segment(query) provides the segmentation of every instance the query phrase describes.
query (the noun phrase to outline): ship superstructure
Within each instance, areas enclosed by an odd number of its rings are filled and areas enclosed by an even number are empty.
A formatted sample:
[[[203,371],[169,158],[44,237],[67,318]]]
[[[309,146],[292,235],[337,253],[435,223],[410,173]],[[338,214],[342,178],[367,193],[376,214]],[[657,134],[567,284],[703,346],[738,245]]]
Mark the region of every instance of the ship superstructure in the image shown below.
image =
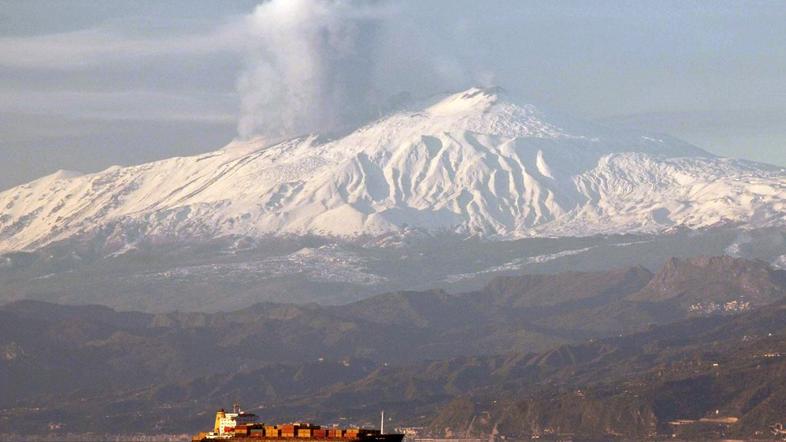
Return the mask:
[[[192,438],[192,442],[229,441],[247,441],[254,440],[302,442],[317,440],[327,442],[401,442],[404,434],[383,434],[382,430],[368,429],[356,427],[345,428],[333,427],[324,427],[308,423],[289,423],[272,425],[260,422],[255,414],[242,411],[236,403],[231,413],[221,409],[216,412],[213,432],[200,432]]]

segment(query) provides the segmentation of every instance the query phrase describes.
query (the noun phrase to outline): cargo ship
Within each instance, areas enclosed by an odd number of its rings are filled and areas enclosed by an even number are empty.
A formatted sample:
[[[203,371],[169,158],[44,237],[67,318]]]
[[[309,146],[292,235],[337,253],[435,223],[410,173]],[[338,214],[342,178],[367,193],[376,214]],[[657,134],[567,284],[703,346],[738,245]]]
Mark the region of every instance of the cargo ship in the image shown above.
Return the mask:
[[[384,434],[384,414],[379,430],[354,427],[347,428],[331,427],[324,427],[308,423],[292,423],[272,425],[260,422],[255,414],[242,411],[236,403],[231,413],[221,409],[216,412],[213,430],[209,432],[200,432],[192,437],[192,442],[228,441],[233,442],[273,441],[302,442],[316,441],[327,442],[402,442],[404,434]]]

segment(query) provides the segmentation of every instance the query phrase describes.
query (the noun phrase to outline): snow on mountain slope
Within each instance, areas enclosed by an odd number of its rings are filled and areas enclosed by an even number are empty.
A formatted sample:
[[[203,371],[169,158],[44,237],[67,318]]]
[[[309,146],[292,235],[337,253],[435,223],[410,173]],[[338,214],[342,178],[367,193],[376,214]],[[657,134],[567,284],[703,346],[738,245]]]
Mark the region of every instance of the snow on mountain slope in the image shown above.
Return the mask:
[[[316,234],[341,236],[374,235],[410,227],[502,238],[630,232],[656,232],[679,226],[698,228],[731,223],[752,227],[783,224],[786,212],[786,170],[716,157],[678,140],[634,134],[545,114],[530,105],[517,105],[501,90],[473,88],[379,120],[338,139],[325,140],[313,135],[268,146],[259,141],[235,142],[216,152],[81,175],[60,172],[0,193],[0,251],[31,249],[76,236],[105,235],[108,246],[124,247],[138,240],[194,239],[224,235]]]

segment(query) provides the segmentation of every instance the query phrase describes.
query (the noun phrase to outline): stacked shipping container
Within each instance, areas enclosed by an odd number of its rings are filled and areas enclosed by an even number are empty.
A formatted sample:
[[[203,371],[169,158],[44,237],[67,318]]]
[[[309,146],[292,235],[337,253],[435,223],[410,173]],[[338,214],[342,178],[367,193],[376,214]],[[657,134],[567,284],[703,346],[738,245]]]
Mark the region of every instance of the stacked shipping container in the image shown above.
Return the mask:
[[[356,428],[323,428],[319,426],[306,423],[283,424],[275,426],[258,423],[248,423],[225,428],[225,434],[230,434],[232,438],[269,439],[284,439],[323,440],[350,441],[370,436],[377,436],[381,433],[377,430],[371,430]],[[194,440],[210,440],[207,433],[199,433]]]

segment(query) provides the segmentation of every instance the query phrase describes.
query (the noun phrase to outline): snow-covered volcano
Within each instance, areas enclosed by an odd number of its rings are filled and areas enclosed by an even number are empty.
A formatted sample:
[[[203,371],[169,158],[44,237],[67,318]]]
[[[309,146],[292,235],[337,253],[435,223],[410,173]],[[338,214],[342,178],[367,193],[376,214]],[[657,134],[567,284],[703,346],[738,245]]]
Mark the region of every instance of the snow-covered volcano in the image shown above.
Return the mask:
[[[620,131],[544,113],[530,105],[518,105],[500,90],[475,88],[388,116],[334,140],[311,135],[267,146],[263,141],[236,142],[209,154],[164,160],[131,167],[115,167],[88,175],[60,172],[0,193],[0,251],[33,249],[58,240],[101,233],[111,244],[124,245],[141,239],[195,239],[225,235],[252,236],[306,234],[349,237],[382,234],[408,228],[505,238],[533,236],[581,236],[601,233],[656,232],[678,227],[701,228],[724,224],[758,227],[783,224],[786,217],[786,170],[718,157],[676,139]]]

